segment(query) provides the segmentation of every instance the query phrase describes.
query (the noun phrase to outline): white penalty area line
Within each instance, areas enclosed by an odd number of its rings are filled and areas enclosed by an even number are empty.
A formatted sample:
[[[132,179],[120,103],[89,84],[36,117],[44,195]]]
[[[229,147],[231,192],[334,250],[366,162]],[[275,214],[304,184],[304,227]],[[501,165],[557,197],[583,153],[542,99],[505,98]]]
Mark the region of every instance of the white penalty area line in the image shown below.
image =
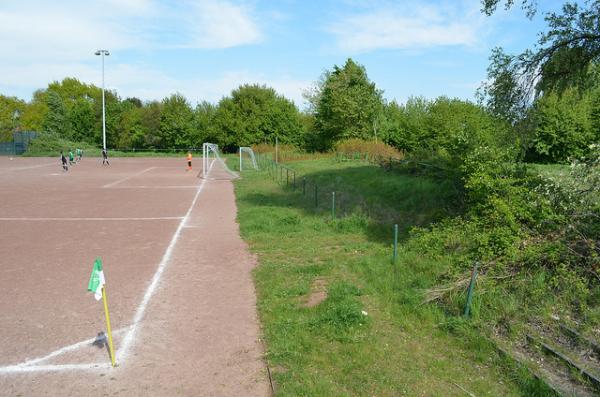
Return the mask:
[[[185,217],[179,216],[174,216],[172,217],[109,217],[105,218],[101,217],[91,217],[71,218],[49,217],[41,217],[37,218],[29,217],[0,217],[0,221],[73,221],[77,222],[84,221],[145,221],[168,220],[180,220]]]
[[[179,224],[161,260],[149,286],[148,287],[140,304],[137,309],[132,322],[127,333],[124,338],[121,348],[117,351],[116,356],[117,362],[123,362],[127,357],[130,349],[133,342],[136,331],[144,315],[147,306],[149,302],[156,290],[162,275],[169,262],[180,235],[188,220],[200,194],[204,187],[206,180],[203,180],[199,186],[190,206],[184,217]]]
[[[130,179],[141,175],[147,172],[157,168],[158,167],[150,167],[148,168],[143,170],[137,173],[128,176],[108,184],[104,185],[103,188],[109,188]]]

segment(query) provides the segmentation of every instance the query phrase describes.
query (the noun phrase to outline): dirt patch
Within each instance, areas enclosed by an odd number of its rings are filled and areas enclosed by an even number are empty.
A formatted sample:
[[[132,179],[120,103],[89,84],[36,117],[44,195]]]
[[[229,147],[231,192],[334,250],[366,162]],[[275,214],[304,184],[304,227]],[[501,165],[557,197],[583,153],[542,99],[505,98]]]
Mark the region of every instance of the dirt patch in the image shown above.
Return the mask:
[[[318,278],[313,281],[311,288],[311,292],[303,303],[302,306],[307,308],[314,307],[318,305],[327,298],[327,290],[326,292],[327,280],[320,278]]]

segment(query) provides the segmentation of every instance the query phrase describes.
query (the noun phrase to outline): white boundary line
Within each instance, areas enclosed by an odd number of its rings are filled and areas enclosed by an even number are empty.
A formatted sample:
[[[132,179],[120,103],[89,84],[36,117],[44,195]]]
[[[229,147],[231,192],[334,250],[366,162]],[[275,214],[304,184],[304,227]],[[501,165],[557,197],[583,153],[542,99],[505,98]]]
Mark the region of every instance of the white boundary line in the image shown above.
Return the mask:
[[[60,166],[60,162],[58,161],[61,159],[57,159],[57,161],[55,162],[32,166],[15,168],[4,169],[0,170],[0,173],[6,173],[15,171],[19,171],[44,167],[52,165]]]
[[[128,332],[124,338],[120,349],[116,354],[116,358],[119,363],[126,359],[133,341],[137,328],[145,312],[147,306],[151,298],[156,290],[161,277],[171,257],[182,230],[183,230],[200,194],[204,187],[206,180],[203,180],[199,186],[190,206],[184,217],[181,221],[172,238],[153,277],[151,282],[147,289],[141,302],[137,309],[132,323],[129,328]]]
[[[100,367],[105,368],[110,368],[110,363],[92,363],[74,364],[36,365],[38,364],[60,355],[77,349],[86,345],[91,345],[97,338],[91,338],[62,348],[55,351],[45,356],[27,360],[21,363],[17,364],[0,367],[0,374],[7,373],[32,372],[35,371],[57,371],[77,369],[96,369]],[[122,328],[115,331],[114,335],[122,334],[127,328]]]
[[[199,186],[195,185],[178,185],[156,186],[152,186],[143,185],[139,186],[116,186],[111,188],[116,189],[195,189]]]
[[[24,362],[17,365],[20,366],[29,366],[37,364],[43,362],[67,352],[75,350],[83,346],[87,345],[91,345],[97,338],[91,338],[86,340],[64,347],[53,352],[45,356],[27,360]],[[126,328],[124,327],[113,332],[113,335],[119,335],[125,332]]]
[[[78,221],[143,221],[166,220],[180,220],[185,217],[179,216],[174,216],[172,217],[133,217],[111,218],[94,217],[84,218],[62,218],[58,217],[54,218],[48,217],[33,218],[29,217],[17,217],[13,218],[7,217],[0,217],[0,221]]]
[[[23,366],[17,365],[4,367],[0,367],[0,374],[4,373],[9,374],[31,372],[56,372],[60,371],[83,370],[111,369],[111,363],[87,363],[85,364],[70,364],[48,365],[41,365]]]
[[[103,188],[109,188],[114,186],[129,179],[139,176],[147,172],[156,168],[158,167],[150,167],[146,169],[144,169],[144,170],[129,176],[123,178],[108,184],[104,185]]]

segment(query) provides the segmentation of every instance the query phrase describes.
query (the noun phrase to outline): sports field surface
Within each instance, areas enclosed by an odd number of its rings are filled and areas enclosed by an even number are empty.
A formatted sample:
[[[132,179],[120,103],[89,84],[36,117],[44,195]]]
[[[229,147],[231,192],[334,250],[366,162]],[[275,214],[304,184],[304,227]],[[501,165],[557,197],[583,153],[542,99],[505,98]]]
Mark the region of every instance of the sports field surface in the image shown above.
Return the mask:
[[[206,395],[267,396],[270,389],[262,354],[256,310],[256,300],[251,274],[255,260],[239,236],[233,187],[218,161],[213,161],[207,178],[198,178],[202,159],[194,158],[194,171],[186,172],[184,158],[113,158],[110,166],[103,166],[100,158],[85,158],[64,173],[58,158],[0,158],[0,396],[69,396],[102,395],[145,396]],[[86,289],[95,257],[102,257],[118,367],[111,368],[107,349],[93,344],[94,338],[106,329],[103,307]]]

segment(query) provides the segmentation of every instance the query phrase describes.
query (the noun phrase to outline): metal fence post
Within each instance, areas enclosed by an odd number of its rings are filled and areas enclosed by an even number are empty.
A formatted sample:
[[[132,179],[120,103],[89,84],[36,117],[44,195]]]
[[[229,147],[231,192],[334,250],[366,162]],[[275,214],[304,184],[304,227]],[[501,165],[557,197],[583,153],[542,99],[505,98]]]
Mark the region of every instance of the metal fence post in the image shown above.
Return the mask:
[[[318,207],[318,187],[317,183],[315,183],[314,198],[315,203],[315,207]]]
[[[335,219],[335,192],[336,191],[332,192],[332,219]]]
[[[305,197],[306,193],[306,179],[307,178],[303,177],[303,194]]]
[[[479,263],[475,261],[475,264],[472,273],[471,279],[468,290],[467,295],[467,299],[465,307],[464,314],[465,318],[470,316],[470,312],[472,300],[473,291],[475,286],[476,281],[478,272],[478,267]]]
[[[397,260],[398,244],[398,224],[395,224],[394,227],[394,234],[393,247],[393,251],[392,264],[395,265]]]

